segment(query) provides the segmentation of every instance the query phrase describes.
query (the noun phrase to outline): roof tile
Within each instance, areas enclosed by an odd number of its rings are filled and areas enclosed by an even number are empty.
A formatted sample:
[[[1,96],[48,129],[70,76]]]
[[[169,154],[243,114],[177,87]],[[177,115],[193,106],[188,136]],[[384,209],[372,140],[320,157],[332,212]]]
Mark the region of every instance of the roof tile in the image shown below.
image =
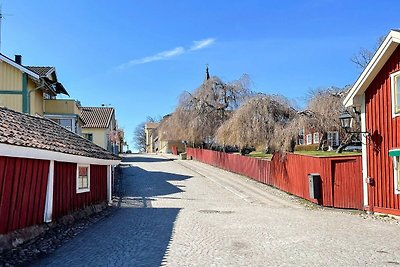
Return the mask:
[[[114,108],[108,107],[82,107],[81,112],[81,117],[84,123],[86,123],[81,127],[84,128],[108,128],[113,114],[114,112]]]
[[[48,119],[21,113],[5,108],[0,108],[0,143],[34,148],[47,150],[69,154],[87,157],[111,160],[119,159],[119,158],[101,147],[68,130],[56,123]]]

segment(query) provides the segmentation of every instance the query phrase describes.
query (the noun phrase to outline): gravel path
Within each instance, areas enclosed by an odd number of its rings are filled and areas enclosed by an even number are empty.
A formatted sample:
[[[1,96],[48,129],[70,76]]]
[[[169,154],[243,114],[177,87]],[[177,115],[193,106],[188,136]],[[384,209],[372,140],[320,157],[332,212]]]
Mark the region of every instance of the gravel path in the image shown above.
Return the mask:
[[[105,219],[100,221],[75,237],[48,257],[32,264],[36,266],[387,266],[400,265],[400,229],[397,220],[363,215],[358,212],[341,211],[321,208],[314,205],[305,205],[303,201],[274,189],[237,175],[194,161],[169,160],[155,155],[134,155],[124,160],[126,165],[122,166],[124,195],[117,204],[120,208]]]

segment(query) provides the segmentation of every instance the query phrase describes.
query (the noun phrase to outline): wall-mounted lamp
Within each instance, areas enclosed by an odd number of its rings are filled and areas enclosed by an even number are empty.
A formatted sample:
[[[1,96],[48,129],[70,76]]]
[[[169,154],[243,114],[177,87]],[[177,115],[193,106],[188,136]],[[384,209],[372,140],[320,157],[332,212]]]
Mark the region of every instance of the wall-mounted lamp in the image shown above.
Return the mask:
[[[369,135],[370,134],[367,130],[366,132],[360,131],[351,131],[352,126],[354,117],[346,110],[345,109],[339,117],[341,123],[341,127],[347,132],[345,133],[354,133],[358,134],[361,133]]]

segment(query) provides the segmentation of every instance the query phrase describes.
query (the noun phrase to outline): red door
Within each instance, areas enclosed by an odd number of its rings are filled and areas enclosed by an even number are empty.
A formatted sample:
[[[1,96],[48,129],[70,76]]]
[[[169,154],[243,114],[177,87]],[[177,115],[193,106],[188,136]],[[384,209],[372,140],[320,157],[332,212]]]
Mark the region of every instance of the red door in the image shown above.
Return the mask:
[[[360,163],[355,160],[336,160],[332,162],[332,182],[333,206],[337,208],[362,209],[363,207],[363,199],[362,178],[362,174],[358,165]]]

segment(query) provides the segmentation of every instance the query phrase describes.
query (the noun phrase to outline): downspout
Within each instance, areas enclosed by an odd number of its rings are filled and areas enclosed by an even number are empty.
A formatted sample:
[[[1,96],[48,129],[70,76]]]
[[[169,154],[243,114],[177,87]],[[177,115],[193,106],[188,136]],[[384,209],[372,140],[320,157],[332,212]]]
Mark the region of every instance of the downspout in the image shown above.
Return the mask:
[[[28,83],[28,76],[26,73],[22,73],[22,112],[25,113],[30,113],[29,108],[29,102],[28,104],[29,99],[29,95],[27,87]]]
[[[361,142],[362,144],[362,173],[363,195],[363,199],[364,207],[368,207],[369,211],[372,211],[374,203],[369,203],[368,187],[370,186],[368,176],[368,166],[367,145],[367,136],[366,134],[362,134]],[[361,98],[361,130],[362,132],[366,132],[366,113],[365,94],[363,94]]]
[[[49,166],[48,178],[45,204],[44,217],[44,222],[51,222],[52,220],[53,202],[54,182],[54,160],[51,160]]]

